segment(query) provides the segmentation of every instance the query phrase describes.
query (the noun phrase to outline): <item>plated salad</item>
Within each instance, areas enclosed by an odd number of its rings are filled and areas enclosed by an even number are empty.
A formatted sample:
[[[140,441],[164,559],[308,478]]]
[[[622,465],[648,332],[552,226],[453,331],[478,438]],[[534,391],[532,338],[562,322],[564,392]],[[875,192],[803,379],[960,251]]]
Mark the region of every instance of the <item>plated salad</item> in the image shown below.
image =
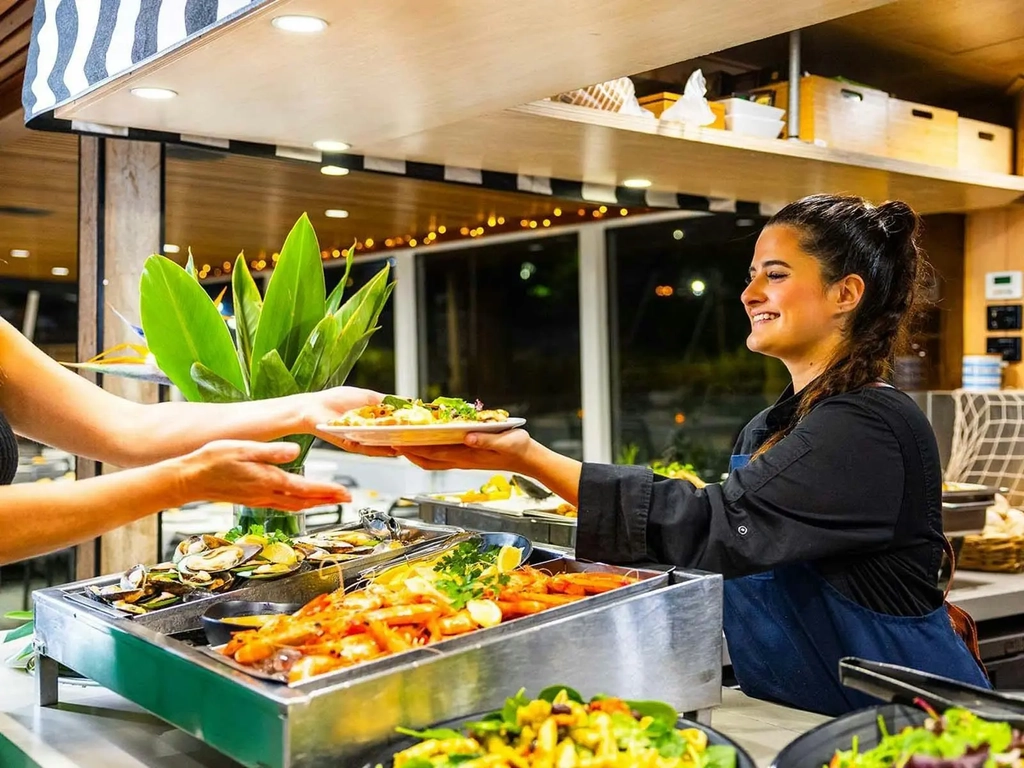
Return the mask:
[[[429,426],[456,423],[492,423],[508,421],[509,415],[506,411],[498,409],[485,409],[481,402],[470,403],[459,398],[439,397],[428,403],[419,399],[411,400],[389,395],[378,405],[365,406],[349,411],[328,423],[332,426],[354,427],[377,426]]]
[[[571,688],[556,686],[543,690],[534,700],[525,696],[523,690],[507,700],[503,708],[459,729],[399,730],[403,734],[421,739],[420,743],[394,754],[392,768],[474,768],[483,767],[548,768],[554,766],[598,766],[610,768],[735,768],[738,754],[733,747],[709,744],[707,733],[699,728],[677,728],[678,714],[671,706],[660,702],[635,702],[599,695],[586,702]]]
[[[882,735],[880,743],[872,749],[860,751],[856,739],[849,750],[837,751],[832,759],[824,768],[965,768],[996,768],[1000,766],[1024,767],[1024,735],[1006,723],[985,721],[965,709],[949,709],[942,716],[932,710],[923,726],[905,728],[898,733],[888,734],[883,718],[879,717],[879,728]]]

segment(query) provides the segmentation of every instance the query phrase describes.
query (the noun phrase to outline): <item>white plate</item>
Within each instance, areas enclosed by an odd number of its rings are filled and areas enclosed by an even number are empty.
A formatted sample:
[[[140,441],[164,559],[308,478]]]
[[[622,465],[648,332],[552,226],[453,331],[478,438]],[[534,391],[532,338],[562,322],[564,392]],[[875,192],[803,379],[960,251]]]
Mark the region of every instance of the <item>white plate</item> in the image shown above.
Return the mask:
[[[432,425],[388,426],[369,426],[353,427],[322,424],[317,426],[318,431],[339,436],[350,441],[369,446],[417,446],[462,444],[466,435],[473,432],[498,433],[519,427],[527,422],[522,418],[511,418],[503,422],[471,423],[456,423]]]

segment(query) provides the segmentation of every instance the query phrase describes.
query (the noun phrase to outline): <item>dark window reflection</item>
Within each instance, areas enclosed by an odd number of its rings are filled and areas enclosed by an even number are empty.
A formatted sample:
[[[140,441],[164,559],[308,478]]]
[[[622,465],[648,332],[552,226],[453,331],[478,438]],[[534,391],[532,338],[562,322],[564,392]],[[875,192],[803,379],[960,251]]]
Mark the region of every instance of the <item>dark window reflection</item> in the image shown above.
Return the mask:
[[[504,408],[514,415],[526,417],[531,435],[555,450],[579,458],[582,452],[579,335],[578,255],[576,235],[565,235],[436,254],[424,251],[420,264],[423,291],[421,337],[424,357],[421,362],[422,396],[428,398],[444,395],[482,400],[488,407]]]
[[[691,464],[705,480],[714,481],[728,468],[728,460],[737,435],[749,419],[775,400],[789,381],[785,368],[776,360],[750,352],[745,345],[750,325],[739,301],[757,237],[766,219],[723,214],[713,215],[608,231],[609,284],[612,331],[612,385],[614,449],[618,462],[643,463],[660,458]]]

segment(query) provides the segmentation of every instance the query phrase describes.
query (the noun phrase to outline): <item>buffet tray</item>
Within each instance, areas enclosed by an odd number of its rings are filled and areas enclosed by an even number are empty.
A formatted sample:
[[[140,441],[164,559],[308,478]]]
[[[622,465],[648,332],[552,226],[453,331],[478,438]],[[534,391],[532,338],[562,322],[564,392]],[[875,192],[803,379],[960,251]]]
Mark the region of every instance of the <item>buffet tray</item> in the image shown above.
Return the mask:
[[[637,584],[439,643],[334,672],[291,686],[259,679],[229,666],[205,652],[198,617],[210,603],[185,603],[129,619],[68,598],[90,581],[35,592],[36,651],[40,704],[57,703],[57,668],[59,663],[102,685],[247,766],[266,768],[305,768],[335,766],[392,736],[397,725],[415,728],[501,706],[510,690],[537,690],[556,682],[590,693],[609,692],[626,698],[663,700],[700,719],[721,702],[722,576],[688,571],[627,570],[642,579]],[[301,602],[339,586],[339,569],[331,568],[245,587],[215,598]],[[628,571],[607,566],[579,563],[537,546],[530,561],[564,569]]]
[[[515,514],[501,509],[487,507],[484,503],[473,502],[467,503],[443,500],[431,495],[411,496],[408,500],[418,505],[420,519],[435,524],[445,524],[475,531],[500,531],[520,534],[535,542],[554,545],[571,549],[575,548],[577,519],[546,513]]]

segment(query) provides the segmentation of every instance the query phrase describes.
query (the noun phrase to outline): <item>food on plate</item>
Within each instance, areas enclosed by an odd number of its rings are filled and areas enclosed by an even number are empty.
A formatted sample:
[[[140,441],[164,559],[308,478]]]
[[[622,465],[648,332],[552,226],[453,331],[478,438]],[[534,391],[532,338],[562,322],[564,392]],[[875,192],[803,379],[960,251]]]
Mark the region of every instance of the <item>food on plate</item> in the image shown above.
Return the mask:
[[[458,423],[492,423],[509,421],[509,413],[499,409],[484,409],[480,402],[470,403],[459,398],[439,397],[428,403],[419,399],[411,400],[388,395],[379,405],[364,406],[349,411],[328,423],[332,426],[354,427],[377,426],[431,426]]]
[[[598,696],[586,702],[571,688],[556,686],[541,692],[536,699],[527,698],[522,690],[514,697],[507,699],[504,707],[476,722],[467,723],[458,730],[442,728],[419,731],[399,729],[400,733],[422,739],[420,743],[396,753],[391,768],[449,768],[463,765],[526,768],[548,768],[552,766],[587,766],[671,768],[736,768],[737,754],[733,747],[709,744],[707,733],[699,728],[677,728],[678,714],[670,705],[659,702],[633,702],[614,697]]]
[[[1024,735],[1006,723],[985,721],[964,709],[948,709],[942,716],[932,711],[922,727],[908,727],[897,733],[889,734],[883,720],[879,717],[879,727],[882,737],[877,747],[861,751],[855,742],[849,750],[838,750],[825,768],[935,768],[940,765],[949,768],[988,768],[996,766],[1018,766],[1022,765],[1021,751],[1024,746]]]
[[[986,521],[982,536],[986,538],[1001,538],[1024,537],[1024,513],[1019,509],[1011,507],[1007,499],[1001,494],[995,494],[995,503],[986,510]]]
[[[553,574],[520,564],[522,552],[513,546],[481,550],[476,542],[463,542],[439,555],[418,562],[412,561],[388,568],[362,589],[347,592],[344,588],[316,597],[294,613],[275,617],[257,629],[236,632],[219,653],[255,671],[296,682],[376,658],[424,646],[516,618],[526,616],[630,584],[637,579],[606,572],[562,573]]]
[[[520,511],[535,510],[571,518],[577,518],[577,510],[575,506],[558,498],[550,491],[531,480],[519,475],[512,475],[508,480],[502,475],[498,474],[493,476],[479,488],[456,494],[443,494],[441,498],[452,498],[462,503],[484,504],[494,502],[510,502],[510,507],[520,509]],[[502,504],[495,507],[502,508]]]

